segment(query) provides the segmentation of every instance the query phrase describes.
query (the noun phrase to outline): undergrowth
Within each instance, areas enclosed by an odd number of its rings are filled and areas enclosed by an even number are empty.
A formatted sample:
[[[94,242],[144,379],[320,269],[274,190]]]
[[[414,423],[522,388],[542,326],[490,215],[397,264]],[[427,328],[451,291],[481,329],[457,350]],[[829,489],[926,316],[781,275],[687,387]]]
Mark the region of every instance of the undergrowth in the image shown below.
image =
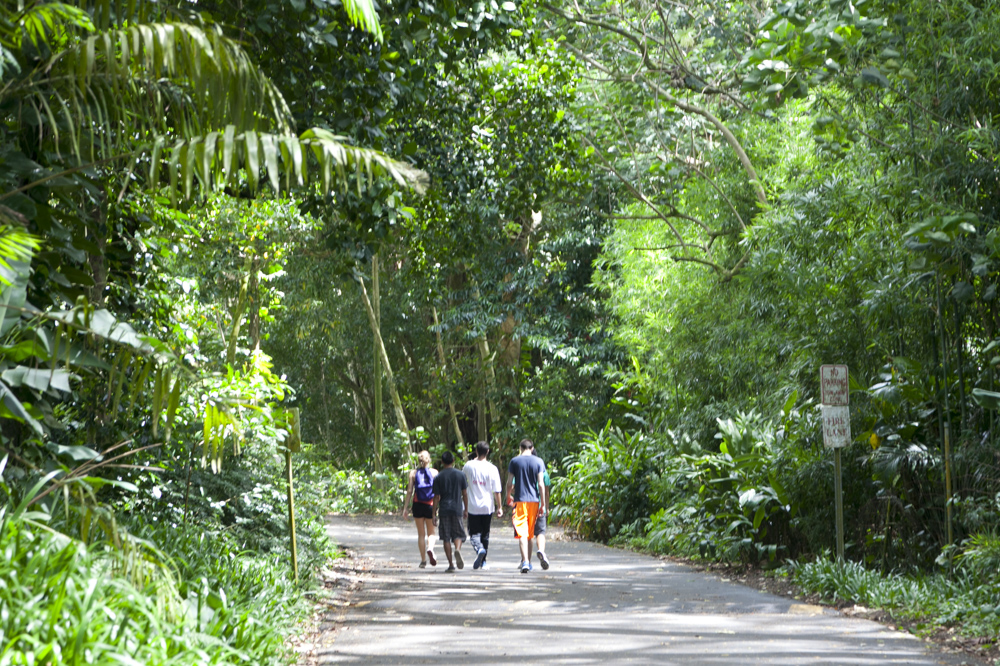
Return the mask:
[[[314,482],[298,486],[303,503],[298,512],[301,582],[293,581],[287,539],[277,538],[286,525],[285,508],[263,491],[262,477],[234,467],[229,478],[241,489],[226,525],[210,512],[213,502],[199,492],[187,515],[171,512],[169,478],[159,478],[157,486],[138,485],[118,507],[118,513],[102,508],[84,521],[93,528],[83,534],[77,506],[67,511],[57,503],[32,502],[43,484],[24,494],[0,482],[0,563],[0,666],[84,664],[127,664],[144,666],[198,664],[245,666],[289,664],[292,660],[285,639],[290,628],[312,608],[302,593],[312,585],[312,573],[332,552],[321,521],[322,493]]]
[[[848,561],[836,561],[824,558],[807,564],[796,565],[793,570],[793,580],[805,590],[817,594],[829,601],[850,601],[864,606],[886,610],[898,618],[917,621],[931,626],[940,625],[957,627],[963,634],[973,636],[1000,636],[1000,583],[995,576],[983,576],[978,572],[959,567],[950,576],[944,573],[922,574],[887,574],[867,569],[861,564]]]

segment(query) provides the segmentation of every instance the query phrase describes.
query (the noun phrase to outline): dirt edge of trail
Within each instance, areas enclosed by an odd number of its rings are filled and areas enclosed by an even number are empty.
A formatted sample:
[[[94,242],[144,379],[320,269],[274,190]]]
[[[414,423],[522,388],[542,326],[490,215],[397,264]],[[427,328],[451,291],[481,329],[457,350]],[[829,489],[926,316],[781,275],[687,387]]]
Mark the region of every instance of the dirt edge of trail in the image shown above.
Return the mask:
[[[338,631],[344,626],[344,611],[356,602],[355,595],[364,586],[366,579],[371,575],[372,561],[358,556],[354,552],[338,547],[343,557],[332,560],[319,572],[320,585],[311,595],[314,599],[314,609],[310,616],[298,625],[295,632],[289,636],[288,643],[296,658],[295,665],[300,666],[320,666],[320,651],[330,648],[336,640]]]

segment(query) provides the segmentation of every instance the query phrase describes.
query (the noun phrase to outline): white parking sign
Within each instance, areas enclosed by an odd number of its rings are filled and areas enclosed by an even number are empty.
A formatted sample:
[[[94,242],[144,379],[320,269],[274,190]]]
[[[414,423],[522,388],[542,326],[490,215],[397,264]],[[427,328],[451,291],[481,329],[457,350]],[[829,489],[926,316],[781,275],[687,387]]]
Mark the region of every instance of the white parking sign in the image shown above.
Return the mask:
[[[838,406],[822,405],[823,439],[825,448],[841,448],[846,447],[851,443],[850,410],[849,406]]]

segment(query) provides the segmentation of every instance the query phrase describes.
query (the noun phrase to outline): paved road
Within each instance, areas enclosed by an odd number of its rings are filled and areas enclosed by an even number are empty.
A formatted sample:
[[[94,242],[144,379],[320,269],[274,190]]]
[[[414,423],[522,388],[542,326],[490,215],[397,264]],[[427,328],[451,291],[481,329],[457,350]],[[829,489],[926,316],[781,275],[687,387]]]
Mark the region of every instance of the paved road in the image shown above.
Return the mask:
[[[470,555],[463,571],[446,575],[440,545],[438,566],[420,570],[414,525],[399,518],[360,518],[332,517],[328,529],[334,540],[365,561],[370,574],[338,619],[338,629],[318,655],[320,664],[647,664],[719,665],[742,664],[903,664],[924,665],[976,663],[959,654],[946,653],[908,634],[890,630],[878,623],[841,616],[835,611],[760,592],[681,565],[584,542],[559,541],[549,545],[552,568],[543,574],[536,559],[534,572],[519,574],[517,548],[508,524],[494,522],[489,571],[472,571]]]

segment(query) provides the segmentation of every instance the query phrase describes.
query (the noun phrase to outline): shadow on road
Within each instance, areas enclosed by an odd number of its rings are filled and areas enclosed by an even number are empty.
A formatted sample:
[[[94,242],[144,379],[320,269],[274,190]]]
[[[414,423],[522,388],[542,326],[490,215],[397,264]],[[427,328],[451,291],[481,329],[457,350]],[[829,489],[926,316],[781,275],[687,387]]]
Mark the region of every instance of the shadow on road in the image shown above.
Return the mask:
[[[350,548],[367,579],[351,605],[337,614],[332,644],[318,651],[319,663],[410,664],[507,664],[520,663],[601,664],[954,664],[970,663],[967,657],[943,652],[911,636],[865,620],[846,618],[830,610],[763,593],[654,558],[583,542],[558,541],[547,549],[554,566],[547,572],[518,573],[516,542],[501,524],[495,525],[488,572],[467,569],[446,575],[439,547],[439,567],[420,570],[414,528],[400,519],[334,517],[328,526],[333,540]]]

